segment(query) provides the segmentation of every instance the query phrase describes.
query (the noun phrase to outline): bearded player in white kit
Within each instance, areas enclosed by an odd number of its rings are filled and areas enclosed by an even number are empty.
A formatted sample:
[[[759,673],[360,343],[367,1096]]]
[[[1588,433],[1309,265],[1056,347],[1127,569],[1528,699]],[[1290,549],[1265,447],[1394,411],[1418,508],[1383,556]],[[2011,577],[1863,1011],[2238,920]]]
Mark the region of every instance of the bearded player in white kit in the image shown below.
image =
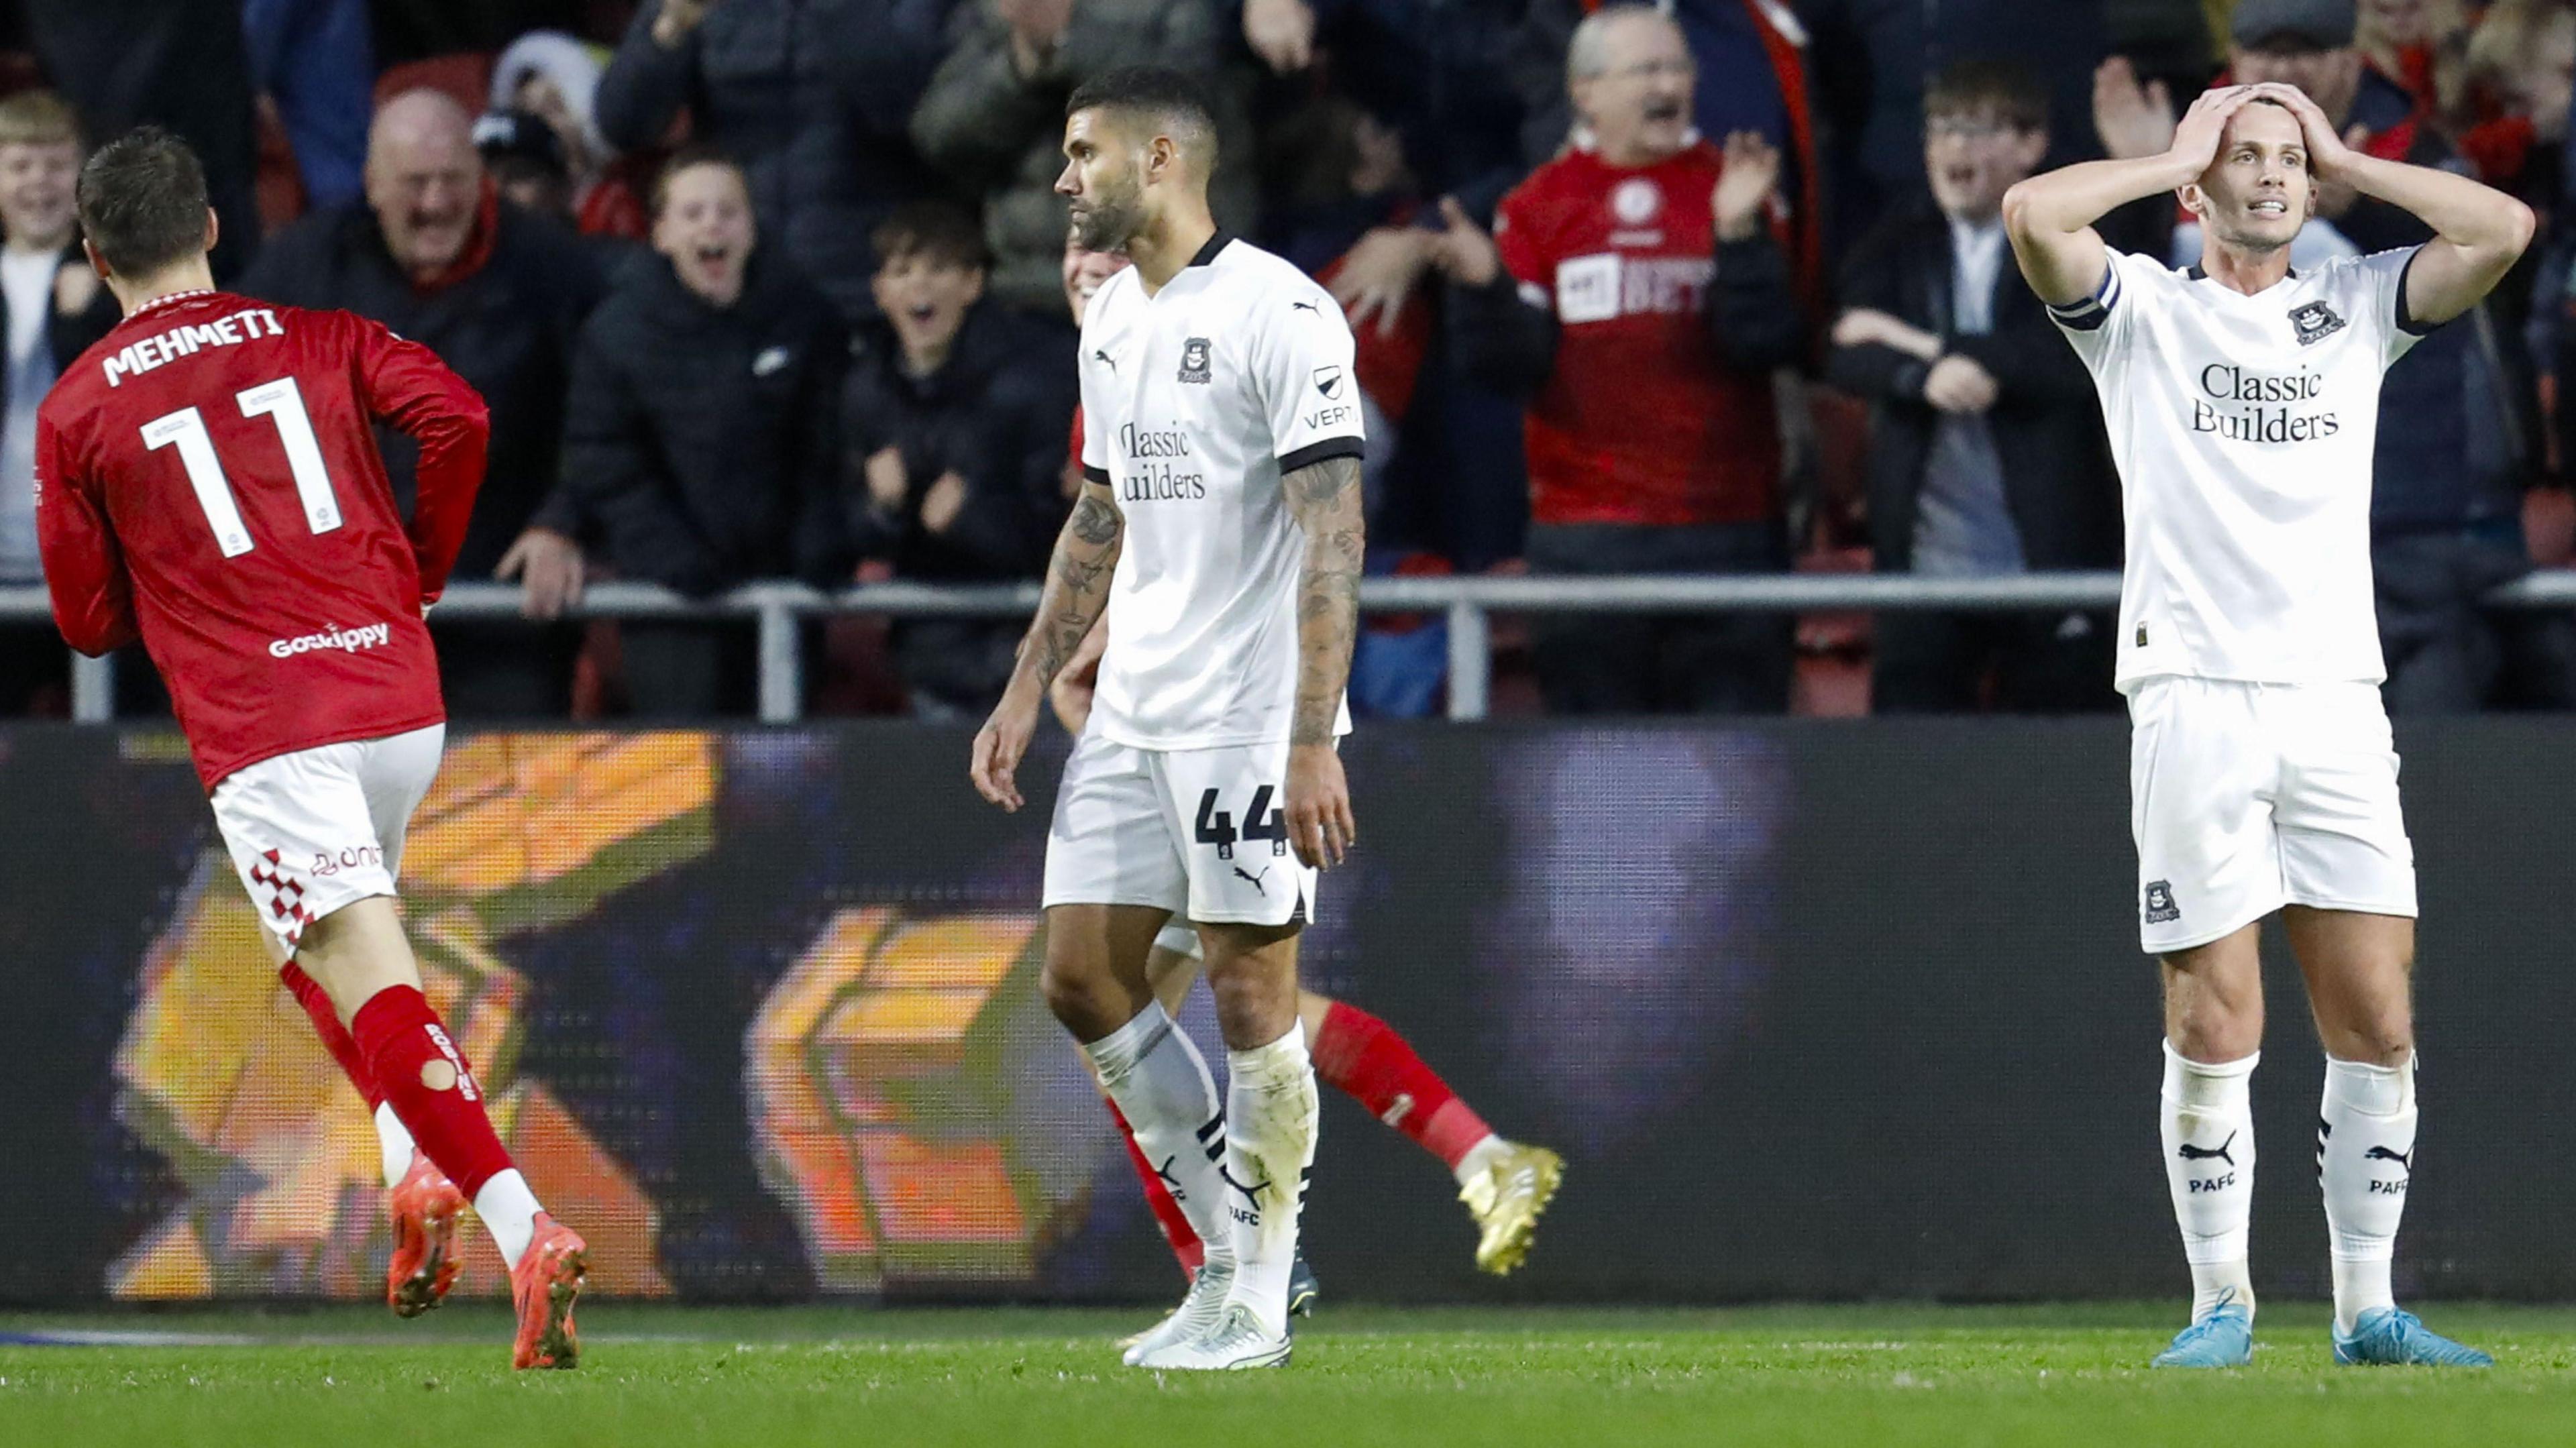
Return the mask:
[[[1356,830],[1338,753],[1362,562],[1361,425],[1350,330],[1331,296],[1287,262],[1217,230],[1205,194],[1218,155],[1212,113],[1192,79],[1167,68],[1130,68],[1087,81],[1068,101],[1061,193],[1084,248],[1127,250],[1134,264],[1102,285],[1085,312],[1080,344],[1084,488],[1058,541],[1036,616],[1003,699],[973,744],[972,780],[988,801],[1017,810],[1015,775],[1051,684],[1106,609],[1111,621],[1091,718],[1060,783],[1045,867],[1045,993],[1207,1248],[1183,1305],[1126,1350],[1131,1366],[1208,1370],[1285,1365],[1289,1357],[1288,1289],[1318,1112],[1315,1078],[1298,1018],[1297,933],[1311,916],[1320,868],[1341,862]],[[1196,922],[1229,1062],[1228,1094],[1220,1104],[1205,1063],[1154,996],[1145,968],[1157,934],[1176,914]]]
[[[2488,1366],[2489,1355],[2438,1336],[2393,1303],[2390,1262],[2417,1147],[2411,988],[2417,889],[2396,786],[2398,765],[2377,687],[2384,677],[2373,604],[2368,515],[2381,376],[2421,335],[2477,305],[2528,245],[2535,218],[2521,202],[2459,176],[2370,157],[2346,147],[2320,109],[2295,87],[2270,84],[2212,90],[2192,105],[2163,156],[2082,164],[2017,184],[2004,202],[2020,268],[2095,376],[2125,493],[2127,536],[2117,679],[2133,713],[2132,829],[2139,854],[2142,947],[2161,959],[2166,1037],[2161,1126],[2165,1166],[2195,1285],[2193,1318],[2156,1365],[2221,1368],[2250,1362],[2254,1302],[2247,1265],[2254,1141],[2249,1089],[2263,1030],[2258,922],[2281,911],[2328,1058],[2317,1150],[2334,1279],[2333,1357],[2338,1363]],[[2318,185],[2339,185],[2413,213],[2436,234],[2420,246],[2292,270],[2289,247],[2313,209]],[[2205,228],[2201,263],[2185,272],[2107,249],[2091,223],[2118,206],[2172,189]]]

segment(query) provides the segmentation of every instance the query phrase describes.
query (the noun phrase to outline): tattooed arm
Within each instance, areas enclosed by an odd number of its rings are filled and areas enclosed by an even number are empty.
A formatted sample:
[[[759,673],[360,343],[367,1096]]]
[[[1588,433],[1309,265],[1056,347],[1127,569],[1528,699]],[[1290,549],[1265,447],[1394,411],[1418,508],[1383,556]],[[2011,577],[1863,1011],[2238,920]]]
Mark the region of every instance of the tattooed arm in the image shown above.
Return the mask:
[[[1357,833],[1334,733],[1348,679],[1358,620],[1358,595],[1365,547],[1360,457],[1342,456],[1323,459],[1288,473],[1283,479],[1290,509],[1305,532],[1305,550],[1297,601],[1299,664],[1285,807],[1292,844],[1302,862],[1317,866],[1339,865]]]
[[[1057,675],[1073,660],[1105,608],[1113,571],[1123,544],[1124,522],[1106,482],[1087,482],[1057,540],[1035,618],[1020,647],[1017,662],[1004,696],[974,741],[970,777],[985,799],[1014,812],[1023,804],[1013,777],[1034,733],[1040,707]]]

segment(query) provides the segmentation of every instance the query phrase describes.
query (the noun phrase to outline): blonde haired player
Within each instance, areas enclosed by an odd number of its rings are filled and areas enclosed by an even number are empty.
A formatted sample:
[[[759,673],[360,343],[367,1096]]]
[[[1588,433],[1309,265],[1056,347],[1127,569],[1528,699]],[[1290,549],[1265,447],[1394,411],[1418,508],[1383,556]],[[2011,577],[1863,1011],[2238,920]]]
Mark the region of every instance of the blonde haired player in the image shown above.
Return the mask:
[[[2195,1285],[2193,1318],[2156,1365],[2217,1368],[2250,1362],[2253,1309],[2247,1243],[2255,1156],[2249,1087],[2262,1038],[2258,922],[2282,912],[2328,1058],[2317,1149],[2334,1278],[2333,1354],[2338,1363],[2485,1366],[2489,1356],[2436,1335],[2393,1302],[2390,1261],[2417,1146],[2411,989],[2416,891],[2381,683],[2367,523],[2381,376],[2422,334],[2478,304],[2528,245],[2535,219],[2522,203],[2457,175],[2370,157],[2347,147],[2317,106],[2295,87],[2269,84],[2212,90],[2192,105],[2164,155],[2083,164],[2017,183],[2003,205],[2019,265],[2094,375],[2124,486],[2127,542],[2116,681],[2133,714],[2133,832],[2140,858],[2141,945],[2162,960],[2166,1040],[2161,1129],[2169,1186]],[[2326,183],[2408,210],[2436,234],[2422,246],[2293,270],[2290,251]],[[2172,190],[2204,226],[2201,263],[2183,271],[2108,249],[2092,224],[2116,206]]]

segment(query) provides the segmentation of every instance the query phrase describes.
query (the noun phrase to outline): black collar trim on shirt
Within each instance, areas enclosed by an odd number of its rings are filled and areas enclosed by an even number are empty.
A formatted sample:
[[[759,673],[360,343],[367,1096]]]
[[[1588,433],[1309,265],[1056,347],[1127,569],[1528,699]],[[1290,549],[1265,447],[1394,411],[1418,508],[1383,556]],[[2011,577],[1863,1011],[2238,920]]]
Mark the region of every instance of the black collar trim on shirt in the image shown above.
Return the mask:
[[[1220,227],[1191,259],[1186,265],[1192,267],[1211,265],[1224,248],[1237,239]]]
[[[2202,266],[2196,263],[2187,269],[2187,279],[2194,281],[2201,281],[2208,280],[2207,274]],[[2293,280],[2298,279],[2299,274],[2293,266],[2287,271],[2286,279]]]

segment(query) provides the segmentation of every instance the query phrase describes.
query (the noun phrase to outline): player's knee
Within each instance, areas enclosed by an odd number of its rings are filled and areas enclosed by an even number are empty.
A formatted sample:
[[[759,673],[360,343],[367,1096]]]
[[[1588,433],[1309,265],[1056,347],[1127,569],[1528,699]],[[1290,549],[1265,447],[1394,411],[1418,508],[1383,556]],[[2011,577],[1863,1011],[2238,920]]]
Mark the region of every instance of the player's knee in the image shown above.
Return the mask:
[[[1112,1033],[1133,1016],[1135,1005],[1105,969],[1094,969],[1086,962],[1050,954],[1040,971],[1040,993],[1052,1015],[1080,1040],[1091,1041]]]
[[[1077,1018],[1088,1014],[1096,993],[1089,982],[1080,973],[1067,969],[1051,957],[1042,968],[1039,985],[1042,998],[1059,1021],[1069,1026],[1077,1025]]]
[[[2168,1023],[2168,1035],[2176,1051],[2188,1060],[2216,1064],[2242,1060],[2261,1048],[2263,1022],[2259,1007],[2252,1010],[2233,1009],[2217,1000],[2205,999],[2195,1002],[2193,1009],[2179,1013]]]
[[[2379,1065],[2394,1065],[2404,1061],[2414,1048],[2411,1013],[2400,1004],[2362,1015],[2360,1019],[2345,1023],[2341,1034],[2345,1039],[2333,1043],[2333,1053],[2339,1057]]]
[[[1245,1048],[1274,1041],[1299,1022],[1299,993],[1293,971],[1261,967],[1255,961],[1241,961],[1230,969],[1210,971],[1208,979],[1222,1034],[1230,1045]]]

